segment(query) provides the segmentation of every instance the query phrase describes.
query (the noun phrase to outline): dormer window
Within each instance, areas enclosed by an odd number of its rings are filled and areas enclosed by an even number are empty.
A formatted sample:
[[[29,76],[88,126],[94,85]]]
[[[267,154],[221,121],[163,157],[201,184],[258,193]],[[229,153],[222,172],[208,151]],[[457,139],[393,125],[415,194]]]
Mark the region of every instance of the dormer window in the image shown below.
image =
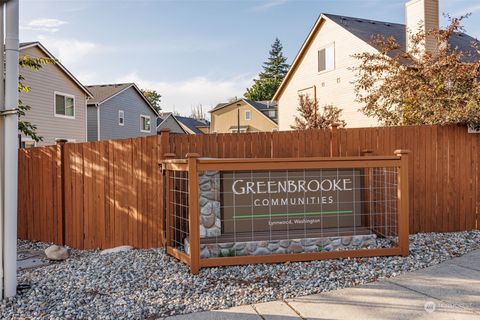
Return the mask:
[[[334,45],[333,43],[323,48],[318,51],[318,72],[321,72],[333,70],[335,67],[335,54]]]

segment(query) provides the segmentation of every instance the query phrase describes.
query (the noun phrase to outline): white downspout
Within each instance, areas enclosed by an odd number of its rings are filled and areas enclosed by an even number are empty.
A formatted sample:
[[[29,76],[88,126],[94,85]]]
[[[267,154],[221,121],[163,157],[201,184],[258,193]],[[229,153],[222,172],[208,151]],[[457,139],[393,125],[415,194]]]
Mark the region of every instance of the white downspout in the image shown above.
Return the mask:
[[[16,275],[17,267],[16,263],[17,257],[17,207],[18,151],[18,116],[17,112],[13,112],[4,118],[4,135],[5,139],[4,148],[5,161],[4,166],[5,181],[4,198],[4,293],[5,297],[11,297],[16,294],[17,282]],[[18,106],[19,48],[19,0],[8,0],[6,3],[6,23],[5,46],[6,63],[5,84],[5,109],[16,110]]]
[[[4,233],[3,212],[3,201],[4,179],[3,169],[4,157],[4,121],[3,116],[0,116],[0,299],[3,299],[4,278],[3,259],[3,237]],[[3,0],[0,3],[0,61],[5,61],[4,52],[4,4]],[[4,111],[5,108],[4,103],[4,63],[0,63],[0,112]]]

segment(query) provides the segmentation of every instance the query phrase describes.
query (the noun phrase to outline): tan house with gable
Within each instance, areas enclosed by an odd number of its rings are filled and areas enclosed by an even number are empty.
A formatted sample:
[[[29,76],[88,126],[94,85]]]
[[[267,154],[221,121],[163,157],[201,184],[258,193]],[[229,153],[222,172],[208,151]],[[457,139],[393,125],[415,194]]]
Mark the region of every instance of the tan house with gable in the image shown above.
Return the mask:
[[[220,104],[210,111],[211,115],[210,133],[239,133],[254,132],[270,132],[278,130],[277,117],[277,104],[266,101],[254,101],[246,99],[238,99],[238,100],[227,103]]]
[[[359,110],[362,106],[356,100],[356,95],[354,90],[355,72],[351,69],[360,63],[352,56],[357,53],[378,51],[371,44],[372,36],[380,34],[395,37],[400,44],[407,48],[407,33],[412,32],[416,33],[422,22],[424,29],[430,30],[434,28],[439,28],[439,0],[411,0],[405,6],[406,24],[400,24],[327,14],[321,14],[302,46],[285,78],[272,100],[278,104],[278,124],[280,130],[290,130],[297,114],[298,100],[299,95],[307,95],[317,100],[320,106],[331,104],[342,109],[342,117],[346,122],[348,127],[366,127],[378,125],[377,121],[373,118],[368,118]],[[471,41],[476,40],[465,34],[459,34],[451,39],[455,47],[469,49]],[[425,47],[429,50],[435,49],[436,43],[428,42]]]
[[[28,147],[50,145],[55,144],[58,139],[65,139],[72,142],[87,142],[87,99],[91,94],[57,59],[57,63],[44,65],[42,69],[37,71],[26,68],[21,68],[20,73],[24,78],[23,83],[31,88],[29,92],[21,92],[19,97],[23,104],[29,105],[31,108],[21,120],[27,121],[37,126],[37,133],[44,140],[36,144],[30,137],[21,136],[21,147]],[[20,56],[42,57],[55,58],[41,43],[37,42],[20,43]]]

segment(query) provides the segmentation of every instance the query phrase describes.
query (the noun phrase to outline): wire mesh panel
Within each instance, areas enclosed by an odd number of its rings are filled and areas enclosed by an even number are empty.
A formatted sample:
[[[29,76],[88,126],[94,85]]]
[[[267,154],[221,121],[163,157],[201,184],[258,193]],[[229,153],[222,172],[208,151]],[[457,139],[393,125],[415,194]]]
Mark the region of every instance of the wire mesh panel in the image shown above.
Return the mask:
[[[169,216],[170,219],[168,225],[169,231],[169,246],[175,248],[188,254],[188,248],[185,247],[185,242],[189,235],[189,205],[188,182],[188,172],[184,171],[171,171],[168,177],[169,180],[167,186],[169,194],[168,196]]]
[[[368,189],[369,195],[369,214],[372,218],[370,225],[371,230],[381,237],[395,241],[398,234],[398,203],[397,198],[398,186],[397,182],[398,172],[397,168],[370,168]]]
[[[408,151],[397,150],[395,156],[286,159],[206,159],[190,154],[187,160],[176,159],[164,161],[168,179],[168,201],[167,228],[169,232],[168,252],[190,265],[191,273],[197,273],[200,267],[252,263],[313,260],[317,259],[384,255],[408,255]]]
[[[278,254],[380,248],[391,247],[396,245],[390,241],[396,234],[397,197],[396,168],[375,168],[370,170],[353,168],[345,169],[243,171],[210,171],[199,173],[200,203],[200,250],[201,258],[205,258],[254,255],[255,256]]]

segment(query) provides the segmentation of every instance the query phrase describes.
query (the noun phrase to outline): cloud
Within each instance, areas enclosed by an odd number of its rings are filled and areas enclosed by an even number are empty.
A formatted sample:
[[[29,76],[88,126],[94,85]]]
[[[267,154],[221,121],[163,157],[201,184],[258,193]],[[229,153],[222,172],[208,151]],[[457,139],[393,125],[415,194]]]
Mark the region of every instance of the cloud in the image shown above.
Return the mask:
[[[270,0],[265,3],[255,6],[251,8],[252,11],[259,12],[266,11],[274,7],[280,6],[288,2],[288,0]]]
[[[171,54],[172,53],[181,53],[204,52],[216,52],[225,49],[234,47],[238,42],[232,39],[224,40],[195,37],[182,37],[163,41],[160,43],[150,41],[148,42],[138,42],[133,45],[126,48],[117,48],[123,52],[132,52],[142,50],[150,52]]]
[[[26,26],[21,26],[21,29],[25,30],[40,31],[44,31],[54,33],[59,31],[61,26],[62,26],[68,23],[68,22],[62,20],[49,18],[40,18],[38,19],[34,19],[28,22]]]
[[[462,0],[462,4],[454,2],[450,3],[449,1],[447,4],[447,10],[451,10],[449,11],[452,12],[452,16],[456,17],[464,15],[468,13],[472,13],[473,14],[480,11],[480,5],[476,4],[477,5],[470,5],[472,4],[468,1],[464,4]]]
[[[73,39],[67,39],[51,37],[43,35],[38,36],[38,40],[42,42],[45,46],[49,50],[60,60],[62,64],[69,65],[76,64],[82,61],[89,55],[95,52],[100,52],[101,46],[95,43],[88,41],[84,41]]]
[[[195,77],[179,81],[170,82],[162,81],[155,81],[143,79],[134,71],[124,76],[117,78],[115,82],[123,83],[126,82],[135,82],[140,88],[157,90],[162,96],[162,109],[165,111],[176,111],[184,115],[190,115],[191,108],[200,104],[204,106],[204,110],[207,111],[218,103],[227,101],[231,97],[242,96],[246,88],[251,85],[254,76],[245,74],[235,76],[228,79],[213,79],[203,76]]]
[[[470,7],[465,10],[466,13],[475,13],[479,11],[480,11],[480,5],[478,5]]]

